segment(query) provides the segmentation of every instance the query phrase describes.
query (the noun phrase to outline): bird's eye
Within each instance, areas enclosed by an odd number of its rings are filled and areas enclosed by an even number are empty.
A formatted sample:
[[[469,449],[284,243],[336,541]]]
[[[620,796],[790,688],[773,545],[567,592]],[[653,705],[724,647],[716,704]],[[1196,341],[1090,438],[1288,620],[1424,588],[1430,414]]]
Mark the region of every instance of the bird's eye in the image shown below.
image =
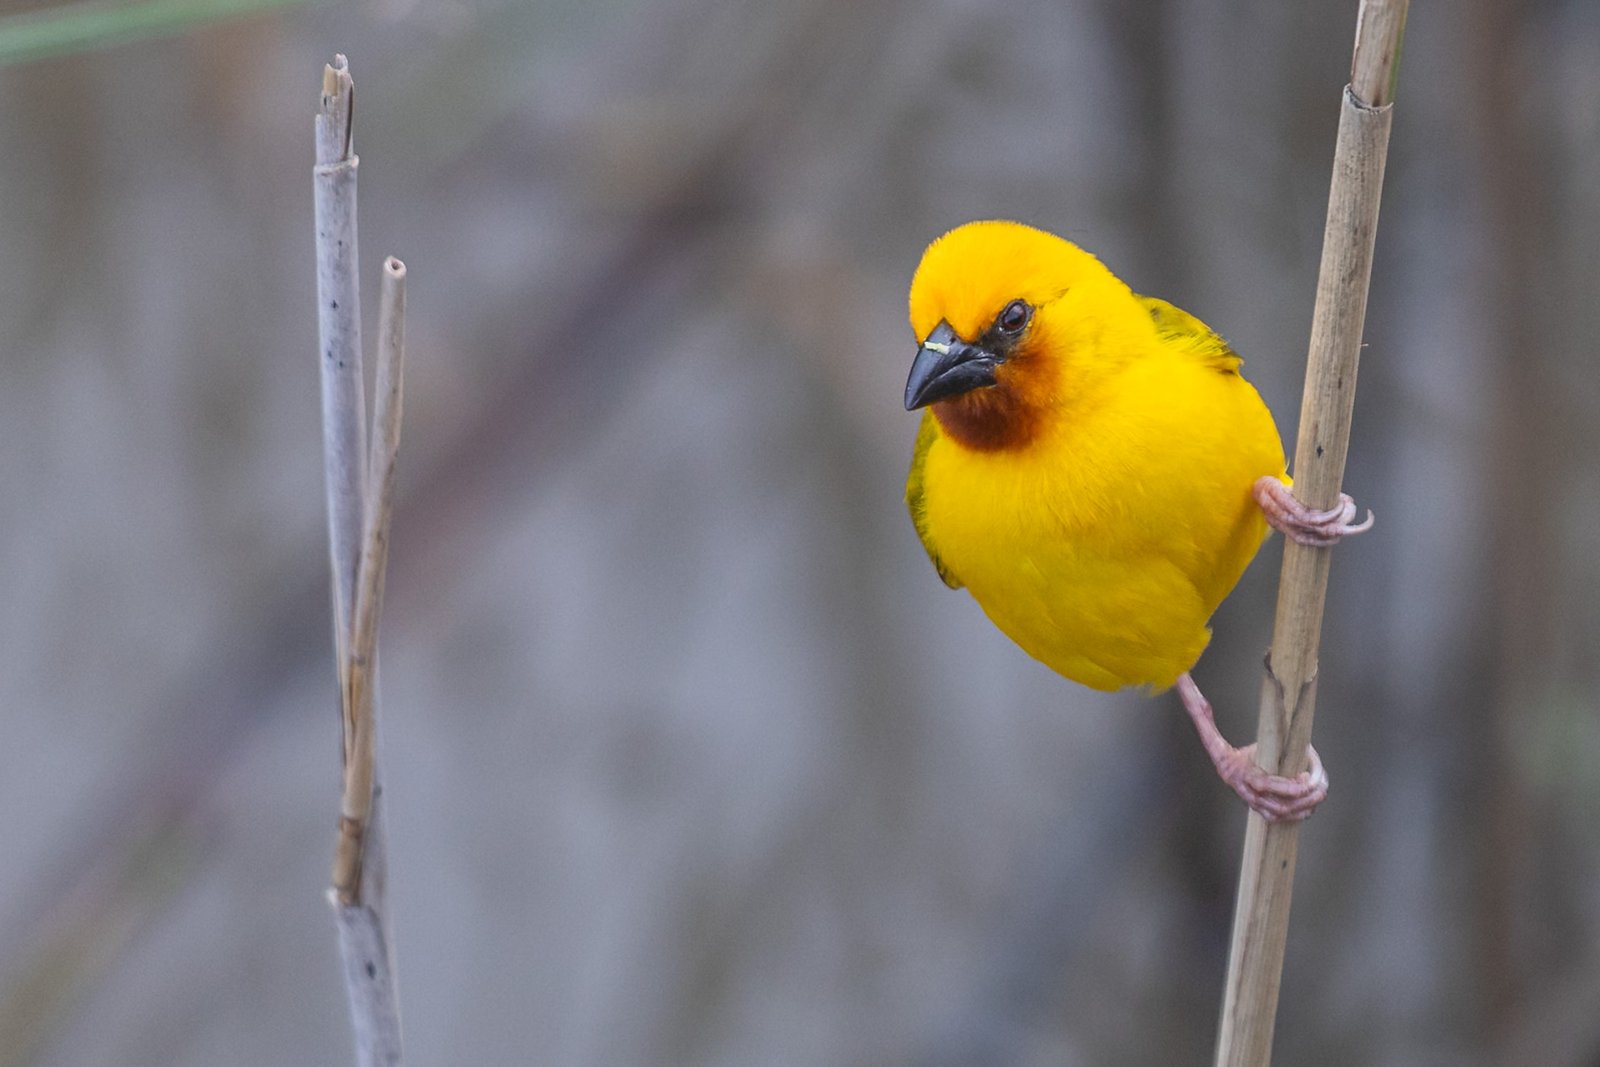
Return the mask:
[[[996,325],[1002,334],[1013,337],[1019,335],[1027,324],[1032,310],[1026,302],[1021,300],[1014,300],[1002,310],[996,320]]]

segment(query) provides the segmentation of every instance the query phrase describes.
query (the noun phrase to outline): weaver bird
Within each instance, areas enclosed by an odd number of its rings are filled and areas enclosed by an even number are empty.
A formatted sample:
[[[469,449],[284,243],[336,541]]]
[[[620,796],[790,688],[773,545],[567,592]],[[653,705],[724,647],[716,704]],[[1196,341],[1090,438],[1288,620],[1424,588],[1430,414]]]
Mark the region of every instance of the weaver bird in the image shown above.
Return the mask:
[[[1240,370],[1241,359],[1202,321],[1165,301],[1135,294],[1092,255],[1058,237],[1014,222],[992,221],[962,225],[928,246],[910,289],[910,322],[920,345],[906,386],[905,409],[924,409],[905,495],[915,527],[939,574],[952,589],[965,586],[992,621],[1025,651],[1069,679],[1103,691],[1142,685],[1156,692],[1174,686],[1222,780],[1268,820],[1305,818],[1327,796],[1327,777],[1313,749],[1308,771],[1294,778],[1271,775],[1221,736],[1208,703],[1188,673],[1211,638],[1207,622],[1274,527],[1301,543],[1327,545],[1367,528],[1347,495],[1331,511],[1310,510],[1291,495],[1283,446],[1271,414]]]

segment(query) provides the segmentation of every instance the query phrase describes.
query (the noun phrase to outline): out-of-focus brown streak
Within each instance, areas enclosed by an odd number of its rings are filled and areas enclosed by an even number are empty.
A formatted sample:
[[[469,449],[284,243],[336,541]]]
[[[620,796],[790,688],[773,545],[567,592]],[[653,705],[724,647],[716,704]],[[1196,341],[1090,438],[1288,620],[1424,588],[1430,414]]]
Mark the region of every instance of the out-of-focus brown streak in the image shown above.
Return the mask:
[[[426,574],[428,561],[420,556],[452,544],[457,526],[483,513],[484,500],[514,472],[518,480],[533,478],[542,462],[570,451],[570,441],[558,448],[551,444],[583,431],[618,393],[620,382],[641,372],[655,358],[647,323],[617,323],[619,307],[631,301],[635,312],[671,307],[684,291],[726,267],[721,257],[724,218],[736,207],[738,191],[732,183],[750,161],[765,158],[790,129],[768,106],[770,86],[793,86],[817,73],[808,49],[795,42],[766,67],[762,82],[703,144],[694,164],[676,173],[675,187],[649,199],[655,207],[642,216],[602,269],[573,286],[571,298],[555,303],[567,312],[530,341],[523,372],[496,392],[496,402],[455,445],[437,458],[402,508],[397,522],[404,540],[421,547],[420,554],[407,557]],[[833,9],[850,10],[844,2],[817,4],[810,27],[813,34],[826,30]],[[611,322],[614,328],[595,332],[591,323]],[[398,596],[405,597],[403,581],[392,581]],[[804,117],[786,112],[791,124]],[[588,340],[587,350],[573,349]]]
[[[1474,862],[1476,897],[1473,930],[1478,1017],[1486,1039],[1504,1032],[1515,1016],[1526,980],[1516,939],[1533,830],[1525,790],[1517,774],[1513,733],[1529,702],[1537,698],[1545,657],[1557,557],[1552,501],[1557,501],[1556,468],[1537,452],[1549,414],[1547,347],[1539,332],[1534,299],[1542,267],[1537,245],[1547,224],[1540,214],[1548,181],[1547,169],[1522,114],[1528,82],[1526,53],[1521,32],[1529,6],[1522,0],[1477,0],[1472,9],[1467,83],[1473,87],[1476,143],[1485,206],[1485,291],[1492,364],[1490,443],[1486,461],[1487,498],[1497,502],[1484,573],[1490,585],[1479,635],[1482,658],[1493,665],[1483,703],[1464,710],[1464,725],[1472,730],[1474,786],[1482,829]]]

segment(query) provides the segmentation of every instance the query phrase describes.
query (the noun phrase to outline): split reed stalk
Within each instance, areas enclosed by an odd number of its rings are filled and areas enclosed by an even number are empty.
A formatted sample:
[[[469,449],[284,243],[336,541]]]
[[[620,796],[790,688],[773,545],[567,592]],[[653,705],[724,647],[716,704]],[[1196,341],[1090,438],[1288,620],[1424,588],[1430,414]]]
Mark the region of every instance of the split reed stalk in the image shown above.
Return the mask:
[[[391,934],[386,905],[386,873],[380,778],[376,753],[377,629],[382,597],[401,407],[405,267],[397,259],[387,259],[383,275],[374,432],[369,454],[361,353],[356,195],[357,158],[352,148],[353,84],[344,55],[325,68],[316,126],[315,213],[324,458],[327,489],[334,628],[343,728],[343,777],[330,902],[334,910],[358,1067],[393,1067],[401,1063],[400,1029]]]

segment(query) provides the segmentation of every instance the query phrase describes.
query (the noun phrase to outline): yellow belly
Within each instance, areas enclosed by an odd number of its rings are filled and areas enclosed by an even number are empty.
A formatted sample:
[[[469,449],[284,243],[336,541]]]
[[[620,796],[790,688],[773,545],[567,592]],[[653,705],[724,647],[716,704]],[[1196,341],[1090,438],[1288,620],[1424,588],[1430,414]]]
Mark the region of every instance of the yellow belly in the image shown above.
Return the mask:
[[[928,546],[966,587],[995,624],[1029,653],[1068,678],[1101,690],[1139,684],[1164,689],[1196,661],[1209,640],[1208,619],[1239,578],[1268,531],[1250,492],[1260,475],[1284,475],[1283,453],[1275,426],[1255,391],[1241,378],[1181,365],[1134,369],[1093,415],[1016,451],[976,453],[940,436],[929,448],[923,473]]]

